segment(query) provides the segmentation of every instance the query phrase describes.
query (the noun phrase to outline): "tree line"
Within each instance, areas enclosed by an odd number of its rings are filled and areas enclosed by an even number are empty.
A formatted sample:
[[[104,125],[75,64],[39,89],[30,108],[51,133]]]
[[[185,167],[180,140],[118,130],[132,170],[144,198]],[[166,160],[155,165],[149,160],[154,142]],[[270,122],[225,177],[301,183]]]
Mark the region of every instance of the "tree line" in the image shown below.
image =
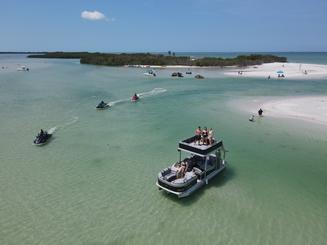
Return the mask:
[[[111,66],[138,65],[157,65],[161,66],[172,65],[199,66],[240,66],[259,65],[264,63],[281,62],[287,62],[287,58],[268,54],[266,55],[258,54],[242,55],[232,58],[207,57],[199,58],[192,58],[189,56],[181,56],[146,53],[122,53],[118,54],[110,53],[100,53],[78,52],[45,52],[47,53],[29,55],[28,58],[49,58],[72,59],[80,59],[80,64],[87,64]]]

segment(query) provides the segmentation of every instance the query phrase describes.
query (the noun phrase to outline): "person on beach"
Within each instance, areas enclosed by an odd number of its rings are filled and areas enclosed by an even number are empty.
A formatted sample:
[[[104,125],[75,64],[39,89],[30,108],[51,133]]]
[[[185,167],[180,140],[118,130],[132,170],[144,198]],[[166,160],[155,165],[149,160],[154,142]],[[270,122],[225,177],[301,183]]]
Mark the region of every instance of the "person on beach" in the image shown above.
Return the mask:
[[[269,74],[268,79],[269,81],[271,77],[271,76]]]
[[[214,132],[212,128],[211,127],[208,133],[208,142],[210,146],[214,141]]]
[[[196,141],[195,142],[196,144],[200,144],[201,137],[202,131],[200,125],[195,131]]]
[[[260,108],[258,111],[258,115],[261,116],[263,115],[263,110]]]
[[[255,118],[253,114],[249,119],[249,121],[254,122],[254,118]]]

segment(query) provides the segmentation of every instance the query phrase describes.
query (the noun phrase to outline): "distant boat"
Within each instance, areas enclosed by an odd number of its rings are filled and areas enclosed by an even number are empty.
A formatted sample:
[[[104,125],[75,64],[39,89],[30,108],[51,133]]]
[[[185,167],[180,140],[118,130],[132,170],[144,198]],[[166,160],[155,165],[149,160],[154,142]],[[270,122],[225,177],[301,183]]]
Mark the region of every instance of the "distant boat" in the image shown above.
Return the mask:
[[[197,79],[204,79],[204,76],[203,76],[199,74],[194,77]]]
[[[154,70],[149,70],[143,74],[147,76],[152,76],[156,77],[156,74]]]
[[[20,66],[22,67],[17,68],[17,71],[29,71],[29,68],[25,66]]]
[[[175,72],[170,75],[173,77],[184,77],[182,73],[178,72]]]

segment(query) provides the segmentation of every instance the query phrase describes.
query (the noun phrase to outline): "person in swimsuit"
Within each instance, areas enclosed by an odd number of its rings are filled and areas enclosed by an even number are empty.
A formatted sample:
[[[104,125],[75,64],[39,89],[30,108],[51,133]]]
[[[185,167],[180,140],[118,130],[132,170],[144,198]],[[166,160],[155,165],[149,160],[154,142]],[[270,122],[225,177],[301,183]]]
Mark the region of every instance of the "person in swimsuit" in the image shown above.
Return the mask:
[[[208,132],[207,127],[204,127],[204,128],[202,132],[202,143],[206,145],[208,144]]]
[[[182,178],[184,177],[187,170],[187,163],[186,163],[183,161],[182,161],[180,166],[178,170],[177,169],[176,178]]]
[[[201,137],[202,131],[200,125],[195,131],[196,140],[195,141],[196,144],[200,144]]]
[[[208,143],[211,145],[214,141],[214,132],[212,128],[211,127],[208,133]]]

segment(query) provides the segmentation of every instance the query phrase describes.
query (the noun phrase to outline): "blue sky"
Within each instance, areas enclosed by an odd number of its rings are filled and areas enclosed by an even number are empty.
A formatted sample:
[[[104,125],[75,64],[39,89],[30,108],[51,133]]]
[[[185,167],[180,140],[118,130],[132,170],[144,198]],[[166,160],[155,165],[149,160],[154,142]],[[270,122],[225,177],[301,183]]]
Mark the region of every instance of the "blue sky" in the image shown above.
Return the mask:
[[[168,50],[179,51],[207,52],[214,51],[221,52],[258,51],[327,51],[327,0],[184,0],[60,0],[1,0],[0,5],[0,51],[53,51],[57,50],[72,51],[101,51],[105,52],[136,51],[155,51],[164,52]]]

